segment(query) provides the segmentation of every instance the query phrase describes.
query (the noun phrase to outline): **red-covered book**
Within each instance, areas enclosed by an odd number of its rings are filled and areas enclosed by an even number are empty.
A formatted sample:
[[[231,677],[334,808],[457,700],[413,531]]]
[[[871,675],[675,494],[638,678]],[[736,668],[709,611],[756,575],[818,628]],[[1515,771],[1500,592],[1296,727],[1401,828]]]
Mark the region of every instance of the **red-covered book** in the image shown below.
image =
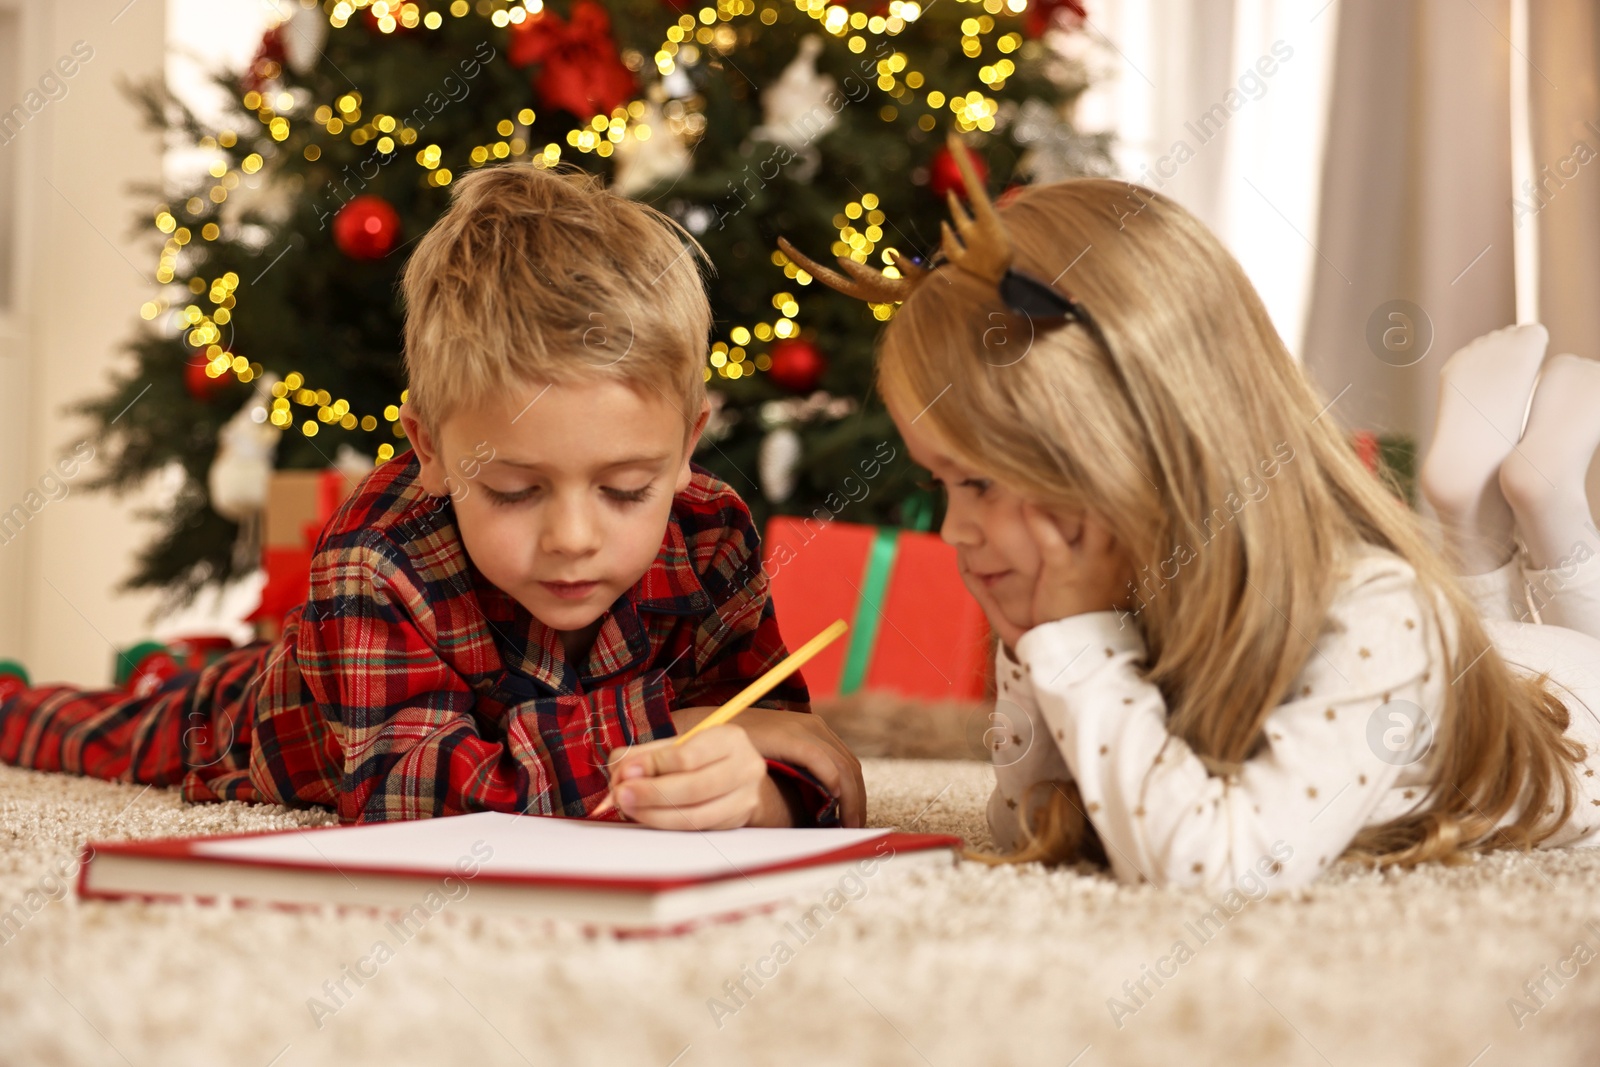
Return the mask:
[[[82,898],[217,899],[291,906],[359,907],[401,913],[399,922],[422,922],[445,909],[565,920],[622,933],[677,933],[704,922],[768,910],[791,899],[812,900],[831,913],[863,895],[890,871],[923,864],[953,864],[960,837],[876,829],[743,829],[694,832],[661,831],[622,823],[489,812],[413,821],[222,836],[88,844],[77,887]]]

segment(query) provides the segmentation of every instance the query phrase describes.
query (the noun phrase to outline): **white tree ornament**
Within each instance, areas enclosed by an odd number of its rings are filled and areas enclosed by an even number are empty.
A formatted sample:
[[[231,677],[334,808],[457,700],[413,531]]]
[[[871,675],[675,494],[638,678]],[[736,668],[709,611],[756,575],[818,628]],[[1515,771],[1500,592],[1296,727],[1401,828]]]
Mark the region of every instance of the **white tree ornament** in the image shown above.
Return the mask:
[[[682,141],[672,130],[655,103],[648,103],[639,127],[617,144],[614,152],[616,175],[612,189],[622,196],[635,197],[663,182],[675,180],[690,171],[692,160],[691,154]],[[636,135],[646,129],[650,131],[644,140]]]
[[[823,42],[819,35],[811,34],[802,39],[796,56],[775,81],[762,92],[763,124],[751,132],[751,137],[785,147],[799,158],[793,176],[796,181],[810,181],[821,157],[815,143],[837,125],[838,115],[829,98],[837,96],[834,78],[816,71],[816,61],[822,52]]]
[[[758,472],[762,493],[771,503],[781,503],[793,494],[796,484],[796,473],[802,453],[802,442],[798,433],[790,427],[781,427],[766,434],[760,445],[758,455]]]
[[[293,11],[282,25],[282,40],[287,62],[291,69],[303,76],[314,68],[328,36],[330,23],[320,4],[303,5],[292,0],[278,0],[278,4],[269,6],[293,7]]]
[[[264,510],[277,445],[283,431],[267,418],[272,386],[279,381],[278,376],[269,374],[259,379],[251,398],[221,427],[217,452],[208,473],[208,487],[212,509],[225,518],[239,523]]]

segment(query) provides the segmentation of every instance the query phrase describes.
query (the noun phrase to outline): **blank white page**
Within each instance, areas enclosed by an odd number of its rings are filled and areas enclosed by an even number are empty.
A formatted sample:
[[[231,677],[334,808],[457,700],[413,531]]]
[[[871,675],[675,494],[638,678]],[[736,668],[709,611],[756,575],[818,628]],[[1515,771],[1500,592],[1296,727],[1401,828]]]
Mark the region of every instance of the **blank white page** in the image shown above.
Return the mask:
[[[477,862],[481,871],[498,875],[553,875],[643,879],[724,876],[774,864],[816,856],[888,834],[888,829],[816,828],[744,828],[714,831],[665,831],[617,823],[489,812],[458,816],[263,835],[197,843],[193,850],[202,856],[356,869],[371,868],[405,869],[442,875],[452,873],[458,861]]]

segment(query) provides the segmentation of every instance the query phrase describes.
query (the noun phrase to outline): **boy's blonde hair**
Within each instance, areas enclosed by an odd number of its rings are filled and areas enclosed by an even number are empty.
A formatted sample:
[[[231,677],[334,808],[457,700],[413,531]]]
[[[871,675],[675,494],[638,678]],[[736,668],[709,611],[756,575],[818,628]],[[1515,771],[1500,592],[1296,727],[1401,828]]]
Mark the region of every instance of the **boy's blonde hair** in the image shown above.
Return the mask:
[[[1406,864],[1503,846],[1528,847],[1553,833],[1573,812],[1580,747],[1562,735],[1569,715],[1544,680],[1516,675],[1494,649],[1474,608],[1415,515],[1367,471],[1284,346],[1246,275],[1214,235],[1173,200],[1118,180],[1084,179],[1028,188],[1001,210],[1022,270],[1059,284],[1085,305],[1101,334],[1076,324],[1038,335],[1001,303],[994,288],[959,270],[939,269],[911,294],[885,330],[878,366],[879,389],[902,410],[918,411],[956,459],[1049,506],[1087,508],[1102,516],[1141,573],[1155,573],[1203,528],[1207,535],[1170,583],[1148,583],[1139,616],[1148,645],[1147,676],[1166,697],[1169,732],[1183,739],[1215,775],[1232,773],[1263,744],[1263,726],[1309,658],[1338,588],[1345,550],[1364,543],[1390,549],[1414,567],[1437,633],[1449,635],[1445,696],[1429,758],[1438,775],[1420,810],[1359,832],[1348,852],[1371,862]],[[1025,847],[999,861],[1067,861],[1097,851],[1075,784],[1054,782],[1036,820],[1024,816]],[[1290,448],[1267,493],[1241,510],[1225,503]]]
[[[688,435],[706,395],[704,366],[712,315],[698,266],[706,254],[690,234],[664,213],[606,190],[599,179],[575,167],[545,168],[519,162],[473,170],[455,181],[450,206],[420,240],[399,280],[405,301],[405,363],[409,380],[407,403],[435,436],[446,417],[534,381],[561,384],[600,378],[622,381],[648,395],[660,395],[683,411]]]

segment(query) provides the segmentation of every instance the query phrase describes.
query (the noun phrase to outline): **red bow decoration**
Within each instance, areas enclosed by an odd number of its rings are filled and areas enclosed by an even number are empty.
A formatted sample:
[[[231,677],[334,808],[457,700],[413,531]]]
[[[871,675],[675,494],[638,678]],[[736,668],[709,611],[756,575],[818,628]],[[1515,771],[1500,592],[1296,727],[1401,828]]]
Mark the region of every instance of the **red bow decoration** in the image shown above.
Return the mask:
[[[258,91],[271,79],[267,75],[276,68],[276,74],[280,73],[286,59],[286,52],[282,35],[282,27],[278,26],[268,30],[264,33],[255,54],[241,79],[241,83],[247,90]]]
[[[1069,23],[1080,23],[1087,19],[1087,12],[1082,0],[1032,0],[1027,9],[1027,35],[1032,38],[1041,37],[1052,25],[1059,11],[1065,11],[1070,15]]]
[[[533,83],[536,91],[545,105],[561,108],[584,120],[596,114],[608,114],[631,99],[636,89],[635,78],[620,59],[606,10],[594,0],[576,0],[571,9],[570,22],[565,22],[548,10],[512,26],[507,59],[517,68],[540,64],[541,68]]]

